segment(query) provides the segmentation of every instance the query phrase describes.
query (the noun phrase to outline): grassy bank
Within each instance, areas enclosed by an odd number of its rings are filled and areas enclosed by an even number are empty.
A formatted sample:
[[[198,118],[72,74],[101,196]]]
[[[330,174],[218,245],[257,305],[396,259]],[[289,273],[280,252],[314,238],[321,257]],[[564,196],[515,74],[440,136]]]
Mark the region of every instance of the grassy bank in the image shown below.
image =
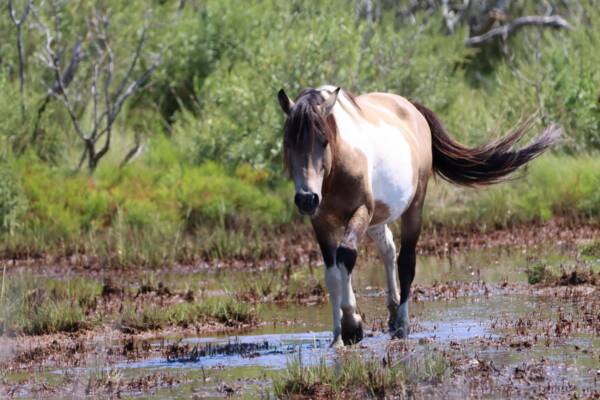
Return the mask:
[[[280,180],[274,185],[266,172],[243,165],[231,174],[212,162],[197,166],[183,166],[167,158],[169,142],[158,142],[156,150],[151,150],[147,161],[122,170],[100,169],[94,178],[48,167],[34,160],[16,160],[3,170],[5,177],[0,193],[9,212],[3,214],[3,229],[0,235],[0,256],[5,259],[46,255],[64,257],[74,254],[85,255],[85,261],[114,267],[133,266],[163,266],[214,259],[232,259],[253,260],[291,256],[291,246],[285,246],[286,237],[293,238],[299,225],[305,226],[300,231],[307,233],[307,221],[300,218],[291,203],[293,189],[290,183]],[[488,188],[472,189],[460,188],[437,179],[431,183],[424,215],[426,229],[445,228],[486,231],[561,217],[573,221],[600,223],[600,158],[588,156],[545,155],[528,167],[523,177]]]

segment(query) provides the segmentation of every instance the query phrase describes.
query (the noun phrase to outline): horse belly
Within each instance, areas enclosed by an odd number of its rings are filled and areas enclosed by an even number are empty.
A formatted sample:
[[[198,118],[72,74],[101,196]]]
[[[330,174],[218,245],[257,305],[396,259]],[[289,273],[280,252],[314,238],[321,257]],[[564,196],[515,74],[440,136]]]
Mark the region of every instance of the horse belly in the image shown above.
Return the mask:
[[[401,132],[397,128],[389,127],[379,128],[373,136],[370,168],[371,176],[371,185],[377,213],[377,207],[386,209],[388,215],[379,221],[374,221],[375,224],[387,223],[398,219],[409,206],[415,191],[415,172],[413,166],[411,148]]]

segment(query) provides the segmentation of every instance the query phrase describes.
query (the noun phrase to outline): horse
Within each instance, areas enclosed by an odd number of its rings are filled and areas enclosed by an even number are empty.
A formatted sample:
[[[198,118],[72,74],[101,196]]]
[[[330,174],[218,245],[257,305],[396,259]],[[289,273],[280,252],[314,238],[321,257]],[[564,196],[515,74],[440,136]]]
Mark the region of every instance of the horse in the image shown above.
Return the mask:
[[[356,261],[359,242],[366,234],[372,238],[385,267],[387,284],[388,327],[392,338],[406,338],[409,334],[409,296],[416,269],[416,247],[422,226],[422,211],[429,179],[435,174],[450,182],[468,187],[493,184],[506,180],[510,174],[542,153],[559,139],[561,132],[559,127],[553,125],[547,128],[528,145],[515,150],[513,146],[531,128],[531,121],[524,123],[498,140],[473,148],[467,147],[452,139],[434,112],[420,104],[395,94],[377,92],[356,96],[338,87],[328,86],[305,89],[292,101],[282,88],[278,93],[278,101],[286,117],[284,128],[283,149],[284,164],[295,186],[294,202],[301,214],[309,216],[325,265],[325,279],[333,316],[333,348],[359,342],[364,336],[362,319],[358,312],[351,277]],[[396,258],[396,248],[389,224],[400,218],[401,224],[400,252]]]

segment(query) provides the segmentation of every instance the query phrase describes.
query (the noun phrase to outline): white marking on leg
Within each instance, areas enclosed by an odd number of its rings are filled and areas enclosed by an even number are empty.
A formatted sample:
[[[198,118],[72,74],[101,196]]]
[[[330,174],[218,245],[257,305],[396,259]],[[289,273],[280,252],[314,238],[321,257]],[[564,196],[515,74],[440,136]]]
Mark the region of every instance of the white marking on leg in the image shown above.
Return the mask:
[[[350,316],[355,314],[356,306],[356,301],[351,282],[351,277],[346,268],[343,264],[337,266],[340,272],[341,282],[341,308],[344,315]]]
[[[393,234],[387,225],[379,225],[373,227],[368,231],[369,235],[374,241],[378,249],[381,258],[384,264],[386,272],[387,288],[387,305],[391,312],[393,308],[395,315],[395,310],[398,306],[400,297],[397,274],[396,257],[396,248],[393,239]]]
[[[341,280],[339,268],[335,265],[331,266],[326,266],[325,279],[326,284],[329,295],[329,299],[332,310],[334,343],[337,339],[341,340],[340,333],[341,335],[341,310],[340,306],[341,298]]]

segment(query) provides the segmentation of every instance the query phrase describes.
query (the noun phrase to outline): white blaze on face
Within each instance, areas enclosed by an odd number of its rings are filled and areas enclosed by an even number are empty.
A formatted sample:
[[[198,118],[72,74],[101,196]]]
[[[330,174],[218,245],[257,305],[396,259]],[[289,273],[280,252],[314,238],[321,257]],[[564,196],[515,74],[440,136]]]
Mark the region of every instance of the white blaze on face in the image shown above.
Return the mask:
[[[324,177],[321,168],[321,164],[315,165],[316,164],[312,157],[312,153],[307,154],[308,160],[306,166],[297,165],[299,166],[292,166],[294,184],[296,193],[306,192],[310,192],[318,195],[320,200],[321,196],[322,198],[321,191]]]

